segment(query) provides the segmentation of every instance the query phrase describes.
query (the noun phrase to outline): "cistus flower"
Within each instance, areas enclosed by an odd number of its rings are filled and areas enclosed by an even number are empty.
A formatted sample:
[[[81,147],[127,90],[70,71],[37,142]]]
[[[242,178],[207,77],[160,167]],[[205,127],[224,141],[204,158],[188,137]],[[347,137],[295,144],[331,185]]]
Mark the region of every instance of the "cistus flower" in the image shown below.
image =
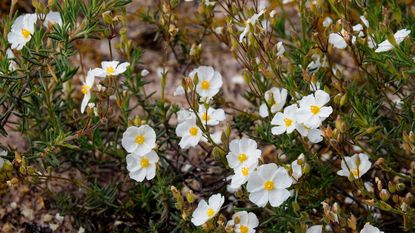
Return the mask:
[[[262,103],[259,110],[259,113],[261,117],[266,117],[269,115],[268,110],[267,103],[270,107],[270,110],[272,114],[274,114],[279,111],[281,111],[284,106],[286,102],[287,94],[288,94],[286,89],[273,87],[269,90],[265,92],[264,96],[266,103]]]
[[[196,119],[196,118],[192,110],[190,109],[180,109],[177,113],[177,119],[178,123],[181,123],[188,120],[195,119]]]
[[[46,27],[52,26],[56,24],[60,26],[62,26],[62,20],[61,16],[59,12],[55,12],[51,11],[46,15],[43,25]]]
[[[231,168],[236,169],[246,165],[247,166],[248,166],[258,161],[258,160],[261,155],[261,150],[257,149],[257,144],[254,140],[247,138],[244,138],[240,139],[235,139],[230,142],[229,148],[230,152],[226,156],[228,163]]]
[[[277,135],[283,134],[284,132],[291,133],[295,130],[296,126],[296,116],[298,109],[296,105],[290,105],[285,108],[283,113],[281,112],[276,113],[271,122],[272,125],[277,125],[271,129],[272,134]]]
[[[176,128],[176,135],[181,138],[179,145],[182,149],[187,149],[191,147],[195,147],[199,142],[200,141],[203,134],[202,135],[202,130],[197,126],[196,121],[195,119],[191,119],[183,122],[179,124]]]
[[[291,164],[292,175],[291,175],[293,179],[293,183],[295,183],[301,178],[303,174],[302,169],[302,165],[300,164],[304,164],[305,160],[305,158],[304,154],[300,154],[298,158],[294,161]]]
[[[329,38],[328,42],[334,46],[332,47],[339,49],[343,49],[347,47],[347,43],[344,37],[347,33],[346,31],[342,29],[343,30],[339,33],[331,33],[329,34]]]
[[[200,66],[192,71],[189,75],[194,81],[196,74],[198,78],[198,82],[196,86],[196,91],[202,99],[209,99],[216,95],[219,91],[223,83],[221,74],[213,69],[212,67],[208,66]]]
[[[347,177],[357,179],[363,176],[370,168],[372,163],[370,161],[368,155],[363,153],[359,153],[354,155],[350,157],[345,157],[341,162],[341,168],[342,169],[337,172],[338,175]]]
[[[406,29],[401,29],[394,34],[394,38],[397,46],[398,45],[403,41],[403,40],[407,38],[411,32],[410,30]],[[388,40],[386,40],[377,45],[379,46],[377,48],[375,51],[376,53],[385,52],[393,49],[394,47],[390,41]]]
[[[127,169],[129,173],[130,178],[135,180],[139,182],[141,182],[145,179],[150,180],[154,178],[156,173],[156,163],[158,162],[159,158],[156,152],[152,150],[149,153],[145,154],[131,154],[127,155],[126,159],[127,163]]]
[[[385,233],[382,231],[378,228],[374,226],[369,223],[366,223],[360,232],[361,233]]]
[[[199,202],[197,207],[193,213],[191,221],[195,226],[199,226],[202,225],[217,215],[224,202],[224,197],[220,194],[216,194],[214,195],[213,195],[209,198],[208,203],[204,200],[202,200]]]
[[[264,207],[269,202],[274,208],[279,206],[290,197],[290,193],[287,189],[292,185],[292,179],[288,173],[283,167],[279,167],[275,164],[265,164],[258,167],[256,171],[250,176],[248,180],[247,189],[249,193],[249,200],[255,204],[260,207]]]
[[[250,29],[251,26],[255,26],[255,25],[258,20],[265,12],[265,10],[261,10],[260,12],[255,14],[245,22],[245,27],[242,33],[240,35],[239,40],[242,44],[244,38],[245,38]]]
[[[91,97],[91,90],[93,86],[95,78],[95,73],[92,71],[94,70],[89,70],[87,74],[86,80],[83,84],[81,88],[81,91],[84,96],[84,97],[81,104],[81,113],[84,113],[86,107]]]
[[[307,233],[322,233],[323,226],[321,225],[315,225],[310,227],[309,227],[306,232]]]
[[[209,106],[207,110],[203,104],[199,106],[199,110],[198,114],[203,125],[215,126],[219,124],[221,121],[225,120],[225,113],[223,109],[215,109],[210,107]]]
[[[302,98],[299,102],[300,107],[297,113],[297,120],[299,123],[303,123],[306,127],[311,128],[317,128],[333,111],[332,107],[328,107],[324,106],[331,100],[329,94],[321,90],[317,90],[314,94],[311,94]]]
[[[245,164],[233,170],[235,174],[230,177],[231,179],[230,187],[233,189],[237,189],[247,182],[250,176],[256,168],[258,164],[258,160],[254,161],[253,161],[249,164]]]
[[[14,49],[21,50],[26,43],[30,41],[34,32],[35,28],[35,24],[37,20],[37,15],[35,14],[26,14],[18,17],[13,24],[11,28],[11,30],[8,34],[8,41],[11,45],[11,49]]]
[[[133,126],[128,127],[126,131],[123,134],[122,141],[122,145],[125,150],[129,153],[143,155],[149,153],[156,145],[156,134],[153,128],[148,125],[143,125],[139,127]]]
[[[323,139],[323,133],[321,129],[317,128],[313,129],[314,128],[309,128],[304,125],[304,123],[297,123],[296,126],[296,130],[302,135],[300,136],[307,137],[311,143],[318,143],[322,141]]]
[[[232,219],[233,220],[228,221],[227,226],[228,227],[232,227],[236,233],[252,233],[256,232],[255,228],[258,227],[259,223],[257,216],[254,213],[245,211],[240,211],[233,214]]]
[[[101,68],[98,68],[94,69],[98,77],[116,76],[125,72],[127,68],[130,64],[127,62],[121,63],[118,61],[103,61],[101,64]]]

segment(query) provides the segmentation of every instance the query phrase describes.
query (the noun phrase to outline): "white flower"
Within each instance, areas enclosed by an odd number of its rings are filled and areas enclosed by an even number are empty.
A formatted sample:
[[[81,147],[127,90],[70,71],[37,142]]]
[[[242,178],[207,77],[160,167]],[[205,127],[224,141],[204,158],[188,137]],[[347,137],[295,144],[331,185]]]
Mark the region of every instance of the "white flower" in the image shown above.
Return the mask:
[[[396,40],[396,45],[399,45],[402,41],[408,37],[411,32],[410,30],[405,29],[401,29],[394,34],[395,42]],[[378,53],[381,52],[385,52],[390,50],[394,48],[394,47],[389,40],[385,40],[379,44],[377,49],[374,51]]]
[[[341,166],[341,170],[340,170],[336,173],[341,176],[352,177],[355,179],[357,179],[364,175],[370,168],[371,167],[371,163],[367,154],[361,153],[358,154],[356,154],[351,157],[345,157],[343,161],[342,159]]]
[[[214,195],[213,195],[209,198],[208,203],[204,200],[202,200],[199,202],[197,207],[193,213],[191,221],[195,226],[199,226],[205,223],[212,218],[216,216],[222,206],[224,202],[224,197],[220,194],[216,194]]]
[[[127,62],[121,63],[121,65],[119,61],[105,61],[101,62],[101,68],[97,68],[93,70],[98,74],[96,76],[100,77],[115,76],[125,72],[127,68],[130,64]]]
[[[314,225],[307,229],[306,233],[322,233],[322,230],[323,226],[321,225]]]
[[[205,106],[202,104],[200,105],[199,106],[199,110],[198,114],[202,123],[202,124],[212,126],[218,125],[221,121],[225,120],[225,113],[223,109],[215,109],[210,107],[206,110]]]
[[[301,163],[302,165],[305,161],[305,159],[304,154],[300,154],[298,158],[294,161],[291,163],[292,175],[293,179],[294,177],[293,183],[296,183],[301,177],[303,175]]]
[[[127,169],[129,172],[129,177],[139,182],[143,181],[145,179],[150,180],[154,178],[155,177],[156,169],[156,163],[158,162],[159,158],[155,151],[151,150],[149,153],[145,154],[131,154],[127,155],[126,159],[127,163]]]
[[[200,97],[209,99],[218,93],[223,83],[221,74],[213,69],[212,67],[208,66],[201,66],[196,69],[195,69],[188,75],[194,80],[195,75],[197,74],[198,78],[198,82],[196,86],[196,91],[200,96]]]
[[[257,149],[257,144],[254,140],[247,138],[243,138],[241,139],[235,139],[230,142],[229,149],[230,150],[226,157],[230,167],[234,169],[237,169],[243,166],[248,166],[258,161],[258,160],[261,155],[261,150]]]
[[[9,71],[13,71],[17,69],[18,65],[17,64],[13,59],[15,58],[15,56],[12,50],[11,49],[7,49],[6,54],[7,59],[11,60],[9,62]]]
[[[250,162],[252,163],[243,164],[243,165],[239,167],[234,169],[235,174],[230,177],[231,179],[230,187],[233,189],[237,189],[247,182],[250,176],[256,168],[258,164],[258,160],[254,161]]]
[[[277,56],[281,57],[281,55],[282,57],[285,51],[285,48],[282,43],[283,42],[278,42],[277,45]]]
[[[222,143],[222,138],[221,140],[222,135],[222,131],[216,131],[218,132],[211,133],[210,136],[213,142],[213,143],[218,144],[218,145]],[[207,143],[209,142],[206,135],[204,134],[202,135],[204,135],[201,139],[201,141]]]
[[[185,121],[193,119],[194,120],[196,119],[194,114],[192,110],[190,109],[180,109],[177,113],[177,119],[178,123],[181,123]]]
[[[278,88],[274,87],[269,90],[265,92],[264,97],[266,101],[270,107],[271,113],[273,114],[279,111],[281,111],[284,106],[286,102],[287,94],[287,90],[283,88]],[[266,103],[262,103],[260,107],[259,112],[261,117],[266,117],[270,114],[268,112],[268,108]]]
[[[14,49],[21,50],[26,43],[30,41],[34,32],[35,28],[35,24],[37,20],[37,15],[35,14],[26,14],[18,17],[13,24],[9,33],[7,37],[8,37],[8,41],[11,45],[11,49]]]
[[[232,220],[228,221],[227,226],[232,226],[234,230],[235,233],[252,233],[256,232],[255,228],[259,225],[259,222],[257,217],[254,213],[245,211],[239,211],[232,216]]]
[[[295,130],[296,126],[296,114],[298,110],[297,106],[293,104],[293,105],[288,106],[285,108],[283,114],[282,112],[278,112],[273,118],[271,122],[272,125],[277,125],[271,129],[272,134],[277,135],[283,134],[284,132],[291,133]]]
[[[149,153],[156,145],[156,134],[153,128],[148,125],[143,125],[139,127],[133,126],[128,127],[126,131],[123,134],[122,141],[122,145],[125,150],[129,153],[135,154],[139,154],[141,155]]]
[[[345,31],[342,29],[341,35],[338,33],[333,33],[329,34],[329,43],[333,45],[333,47],[337,48],[338,49],[343,49],[347,47],[347,44],[343,36],[344,35],[343,31]]]
[[[48,25],[52,25],[59,24],[57,25],[62,26],[62,20],[61,16],[59,12],[55,12],[51,11],[46,15],[45,20],[43,24],[46,27],[50,26]]]
[[[299,102],[300,107],[297,113],[297,121],[300,123],[304,123],[305,126],[309,128],[317,128],[321,123],[323,121],[331,114],[333,110],[332,107],[325,107],[324,105],[330,101],[330,97],[329,94],[321,90],[317,90],[314,94],[311,94],[302,98]]]
[[[195,119],[191,119],[183,122],[179,124],[178,125],[176,129],[176,133],[178,137],[182,137],[179,143],[179,146],[183,149],[187,149],[191,147],[193,147],[197,145],[201,139],[202,135],[202,130],[197,126],[196,121]]]
[[[4,159],[2,157],[7,155],[7,151],[5,151],[0,149],[0,170],[4,165]]]
[[[333,21],[331,18],[332,17],[326,16],[328,17],[325,17],[322,23],[323,27],[327,27],[331,25]]]
[[[240,35],[239,40],[241,43],[246,36],[250,29],[251,24],[253,26],[254,26],[260,17],[264,14],[265,10],[261,10],[259,13],[255,14],[245,22],[245,27],[242,33]]]
[[[304,123],[297,123],[296,126],[297,131],[304,137],[307,137],[311,143],[318,143],[322,141],[323,139],[323,133],[321,129],[317,128],[309,128],[304,125]]]
[[[83,84],[81,88],[81,91],[84,96],[84,97],[81,104],[81,113],[84,113],[86,107],[91,97],[91,90],[93,86],[95,78],[95,74],[93,70],[89,70],[87,74],[86,80]]]
[[[283,167],[279,167],[275,164],[266,164],[258,167],[256,171],[250,176],[248,180],[247,189],[249,193],[249,200],[256,204],[256,205],[260,207],[264,207],[270,201],[271,206],[275,207],[279,206],[290,197],[290,192],[286,189],[291,186],[292,182],[291,178],[287,172]]]
[[[375,227],[369,223],[367,223],[363,226],[365,227],[359,232],[362,233],[382,233],[384,232],[379,229],[380,228]]]

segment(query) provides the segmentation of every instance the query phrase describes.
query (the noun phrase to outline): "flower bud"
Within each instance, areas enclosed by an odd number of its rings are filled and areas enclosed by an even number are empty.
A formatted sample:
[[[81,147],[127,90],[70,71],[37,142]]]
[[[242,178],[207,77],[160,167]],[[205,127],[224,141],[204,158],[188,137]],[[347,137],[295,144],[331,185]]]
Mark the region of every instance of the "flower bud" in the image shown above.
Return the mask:
[[[382,189],[380,193],[379,194],[380,198],[384,201],[386,201],[390,198],[390,194],[386,189]]]

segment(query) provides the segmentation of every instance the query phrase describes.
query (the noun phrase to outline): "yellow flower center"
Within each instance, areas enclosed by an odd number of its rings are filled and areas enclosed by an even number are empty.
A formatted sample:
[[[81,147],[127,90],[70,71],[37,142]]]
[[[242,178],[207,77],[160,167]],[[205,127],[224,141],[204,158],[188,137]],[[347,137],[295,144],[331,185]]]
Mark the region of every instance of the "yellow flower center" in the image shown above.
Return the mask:
[[[250,175],[249,174],[249,169],[247,167],[243,167],[241,170],[243,175],[246,176]]]
[[[240,228],[240,232],[243,233],[248,233],[249,230],[247,226],[243,225],[241,225]]]
[[[114,73],[115,73],[115,68],[111,66],[110,66],[106,68],[106,73],[110,75]]]
[[[195,136],[196,136],[198,132],[198,128],[197,127],[193,127],[189,129],[189,131],[190,135]]]
[[[206,113],[203,113],[202,118],[203,121],[205,122],[210,120],[210,116]]]
[[[215,212],[212,208],[208,208],[207,213],[207,215],[208,217],[212,217],[215,213]]]
[[[284,121],[286,127],[290,127],[293,123],[293,120],[289,118],[285,118]]]
[[[354,168],[354,170],[353,168],[351,172],[355,178],[358,178],[359,176],[359,172],[358,168]]]
[[[24,28],[20,30],[22,31],[21,32],[24,38],[27,39],[28,39],[31,33],[29,33],[31,32]]]
[[[270,180],[269,180],[265,182],[264,185],[264,189],[268,191],[270,191],[274,189],[274,182]]]
[[[149,160],[148,159],[144,157],[144,158],[141,159],[140,163],[141,167],[146,168],[150,165]]]
[[[240,155],[239,153],[238,159],[240,162],[241,163],[242,163],[247,160],[247,155],[245,153],[241,153]]]
[[[319,113],[320,111],[320,107],[316,106],[317,105],[313,105],[310,107],[310,111],[315,115]]]
[[[143,144],[145,139],[143,135],[138,135],[137,137],[136,135],[135,142],[140,145]]]
[[[81,92],[85,95],[88,93],[91,87],[88,85],[83,85],[81,88]]]
[[[203,81],[202,81],[201,85],[201,89],[204,90],[208,90],[210,86],[210,85],[209,81],[205,80]]]

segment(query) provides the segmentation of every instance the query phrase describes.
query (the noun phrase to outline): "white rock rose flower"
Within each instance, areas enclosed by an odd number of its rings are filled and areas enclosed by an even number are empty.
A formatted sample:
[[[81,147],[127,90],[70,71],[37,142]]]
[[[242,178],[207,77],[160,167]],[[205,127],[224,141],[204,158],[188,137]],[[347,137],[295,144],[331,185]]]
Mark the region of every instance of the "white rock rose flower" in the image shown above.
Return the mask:
[[[141,155],[149,153],[156,145],[156,134],[153,128],[148,125],[143,125],[139,127],[133,126],[128,127],[126,131],[123,134],[122,141],[122,145],[125,150],[129,153],[135,154],[139,154]]]
[[[266,101],[270,107],[271,113],[273,114],[279,111],[281,111],[285,104],[288,93],[286,89],[273,87],[269,90],[265,92],[264,97]],[[267,104],[266,103],[262,103],[259,110],[259,113],[261,117],[266,117],[269,115],[268,110]]]
[[[382,231],[378,228],[374,226],[369,223],[367,223],[363,226],[365,227],[359,232],[362,233],[385,233]]]
[[[118,61],[104,61],[102,62],[101,63],[101,68],[98,68],[94,69],[94,72],[96,72],[96,76],[100,77],[115,76],[116,76],[125,72],[127,68],[130,64],[127,62],[121,63]]]
[[[343,30],[339,33],[331,33],[329,34],[329,38],[328,42],[333,45],[334,48],[341,49],[345,49],[347,47],[347,43],[345,39],[344,40],[344,36],[347,32],[342,29]]]
[[[261,150],[257,149],[257,144],[254,140],[247,138],[244,138],[240,139],[235,139],[230,142],[229,149],[230,150],[226,157],[228,162],[229,166],[234,169],[237,169],[243,166],[248,166],[258,161],[258,160],[261,155]]]
[[[262,207],[266,206],[268,202],[274,207],[278,207],[290,197],[290,193],[287,189],[292,185],[292,179],[288,173],[283,167],[279,167],[275,164],[266,164],[258,167],[256,171],[250,176],[248,180],[247,189],[249,193],[249,200],[256,204],[257,206]]]
[[[245,211],[240,211],[236,213],[232,216],[232,220],[228,221],[227,226],[232,227],[236,233],[252,233],[256,232],[255,228],[258,227],[259,223],[257,216],[254,213]]]
[[[265,12],[265,10],[261,10],[261,11],[255,14],[245,22],[245,27],[242,33],[240,35],[239,40],[242,44],[244,38],[245,38],[249,31],[251,26],[255,26],[255,25],[259,19]]]
[[[323,227],[322,225],[314,225],[307,229],[306,233],[322,233]]]
[[[405,39],[410,35],[411,31],[407,29],[401,29],[394,34],[394,38],[396,42],[396,45],[399,45]],[[388,41],[390,40],[386,40],[380,43],[375,51],[376,53],[385,52],[393,49],[394,47],[391,42]]]
[[[43,24],[45,27],[49,27],[49,25],[53,25],[58,24],[60,26],[62,26],[62,20],[61,16],[59,12],[55,12],[51,11],[46,15],[45,20]]]
[[[224,202],[224,197],[220,194],[216,194],[214,195],[213,195],[209,198],[208,203],[204,200],[202,200],[199,202],[197,207],[193,213],[191,221],[195,226],[199,226],[202,225],[217,215]]]
[[[193,119],[194,121],[196,118],[192,110],[190,109],[182,109],[177,112],[177,119],[178,123],[181,123],[185,121]]]
[[[250,176],[254,171],[256,168],[258,164],[258,160],[254,161],[250,164],[245,164],[235,169],[234,170],[235,174],[230,177],[231,179],[230,187],[234,189],[237,189],[247,182]]]
[[[296,129],[303,137],[307,137],[311,143],[318,143],[322,141],[323,139],[323,134],[322,130],[318,128],[314,129],[306,127],[304,124],[305,123],[297,123],[296,125]]]
[[[181,138],[179,145],[182,149],[187,149],[191,147],[195,147],[198,144],[202,137],[202,130],[197,126],[196,121],[195,119],[191,119],[183,122],[179,124],[176,128],[176,135]]]
[[[314,94],[311,94],[302,98],[299,102],[300,107],[297,113],[297,120],[299,123],[303,123],[306,127],[311,128],[317,128],[333,111],[332,107],[328,107],[324,106],[331,100],[329,94],[321,90],[317,90]]]
[[[221,74],[213,69],[212,67],[208,66],[201,66],[196,69],[195,69],[188,75],[194,80],[196,74],[198,78],[198,82],[196,86],[196,91],[202,99],[209,99],[216,95],[219,91],[223,83]]]
[[[127,169],[129,172],[129,177],[139,182],[141,182],[145,179],[150,180],[154,178],[156,173],[156,163],[158,162],[159,158],[155,151],[151,150],[149,153],[142,155],[144,154],[131,154],[127,155],[126,162],[127,160]]]
[[[202,104],[200,105],[199,106],[199,110],[198,114],[200,118],[200,119],[204,125],[214,126],[218,125],[221,121],[225,120],[225,113],[223,109],[215,109],[210,107],[206,110],[205,106]]]
[[[283,134],[284,132],[291,133],[295,130],[296,126],[296,116],[298,109],[296,105],[290,105],[285,108],[283,113],[281,112],[276,113],[271,122],[272,125],[277,125],[271,129],[272,134],[277,135]]]
[[[33,35],[35,30],[35,26],[37,19],[37,15],[35,14],[26,14],[18,17],[17,18],[13,24],[10,31],[7,36],[8,37],[8,41],[11,45],[11,49],[14,49],[21,50],[26,43],[30,41]]]
[[[95,72],[94,74],[93,70],[89,70],[87,74],[86,80],[83,84],[81,88],[81,91],[84,96],[84,97],[81,104],[81,113],[84,113],[86,107],[91,97],[91,90],[94,84],[95,76]]]
[[[354,177],[352,178],[357,179],[364,175],[370,168],[372,163],[370,161],[368,155],[363,153],[359,153],[354,155],[350,157],[345,157],[341,162],[341,170],[340,170],[336,173],[341,176],[350,177]]]

